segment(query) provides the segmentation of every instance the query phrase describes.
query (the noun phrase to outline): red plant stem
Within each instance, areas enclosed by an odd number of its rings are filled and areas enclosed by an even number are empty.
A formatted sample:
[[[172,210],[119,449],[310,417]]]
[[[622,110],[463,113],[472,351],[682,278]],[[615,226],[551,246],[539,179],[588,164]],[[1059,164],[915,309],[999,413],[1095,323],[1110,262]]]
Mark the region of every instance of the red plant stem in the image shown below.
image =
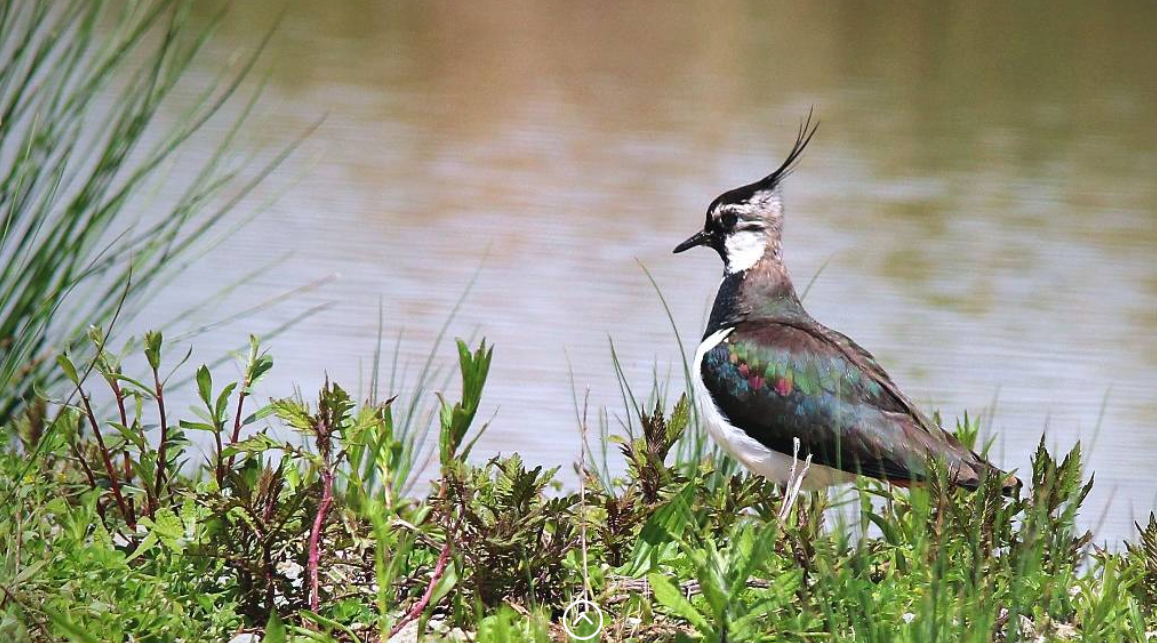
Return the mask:
[[[155,394],[159,413],[160,435],[157,456],[157,469],[155,479],[154,505],[159,502],[162,491],[167,466],[166,451],[168,440],[168,428],[163,392],[163,385],[159,378],[158,371],[154,367],[153,371],[155,386]]]
[[[135,518],[121,491],[121,486],[116,474],[115,469],[99,428],[99,423],[96,418],[88,398],[81,390],[80,396],[84,404],[85,410],[99,447],[102,459],[107,473],[110,479],[111,489],[123,516],[130,527],[135,528]]]
[[[230,442],[230,445],[236,444],[239,440],[242,426],[242,419],[243,407],[246,396],[246,390],[250,384],[245,380],[239,394],[233,431]],[[236,455],[229,457],[228,468],[232,468],[234,464]]]
[[[78,461],[91,487],[95,490],[99,486],[91,469],[79,449],[74,442],[69,445],[72,451],[74,456]]]
[[[272,558],[272,540],[267,538],[263,543],[262,547],[263,557],[264,577],[266,585],[266,608],[271,611],[276,609],[274,602],[275,587],[274,582],[274,564]],[[262,514],[262,520],[265,525],[269,524],[272,520],[282,486],[280,477],[276,477],[268,492]]]
[[[108,381],[115,397],[122,426],[128,429],[128,424],[127,413],[124,401],[124,394],[116,379],[109,377]],[[126,451],[124,463],[125,479],[126,484],[131,483],[132,474],[131,459]]]
[[[216,460],[215,473],[219,488],[223,486],[224,482],[223,451],[223,445],[221,437],[221,427],[214,429],[214,435],[216,447]]]
[[[310,608],[312,612],[317,612],[319,608],[319,583],[318,570],[320,559],[320,549],[319,544],[321,533],[328,510],[333,500],[333,475],[327,462],[321,474],[323,485],[323,495],[318,507],[311,531],[309,542],[308,570],[311,585]]]
[[[113,377],[108,380],[115,397],[121,421],[121,425],[128,429],[129,427],[124,393],[118,381]],[[155,516],[157,504],[153,496],[152,490],[148,488],[148,485],[143,485],[146,496],[147,509],[150,516]],[[124,458],[125,483],[130,485],[133,475],[132,460],[130,454],[126,451]]]
[[[438,582],[443,575],[451,552],[451,543],[448,538],[441,551],[427,588],[421,598],[391,630],[387,638],[391,638],[399,632],[410,622],[418,618],[424,611],[428,605]]]

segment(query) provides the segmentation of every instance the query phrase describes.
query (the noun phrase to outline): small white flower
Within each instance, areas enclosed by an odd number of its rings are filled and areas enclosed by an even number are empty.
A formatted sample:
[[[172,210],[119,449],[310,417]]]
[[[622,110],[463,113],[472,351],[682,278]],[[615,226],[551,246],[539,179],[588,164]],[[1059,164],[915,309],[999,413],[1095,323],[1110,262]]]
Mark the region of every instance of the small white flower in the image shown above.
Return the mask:
[[[229,643],[261,643],[262,637],[255,633],[242,633],[235,636],[229,640]]]
[[[907,612],[902,615],[902,620],[907,624],[911,624],[916,619],[916,615],[911,612]]]

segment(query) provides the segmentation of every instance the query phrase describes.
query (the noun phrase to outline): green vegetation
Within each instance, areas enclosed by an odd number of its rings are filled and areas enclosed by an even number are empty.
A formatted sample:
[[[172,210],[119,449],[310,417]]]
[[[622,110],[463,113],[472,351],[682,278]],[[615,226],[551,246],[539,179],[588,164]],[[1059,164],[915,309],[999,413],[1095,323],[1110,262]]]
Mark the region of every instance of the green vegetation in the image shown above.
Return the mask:
[[[81,342],[89,324],[122,325],[190,259],[206,248],[210,232],[282,159],[292,145],[271,161],[249,164],[229,152],[254,103],[233,106],[232,126],[218,139],[215,153],[178,180],[167,168],[182,148],[233,100],[260,51],[260,46],[236,66],[198,87],[184,83],[183,90],[197,93],[178,102],[174,94],[224,13],[198,25],[191,20],[192,0],[63,0],[59,2],[0,0],[0,260],[0,423],[8,422],[37,390],[59,383],[61,374],[52,364],[54,354]],[[159,111],[165,105],[183,110],[175,124],[160,123]],[[149,214],[133,221],[133,212]]]
[[[194,28],[187,0],[69,1],[0,4],[0,258],[0,427],[0,642],[384,641],[405,640],[502,642],[564,640],[563,610],[580,597],[602,606],[607,618],[601,641],[1145,641],[1157,627],[1157,520],[1151,520],[1135,543],[1106,552],[1074,525],[1091,483],[1083,481],[1079,447],[1058,461],[1041,446],[1021,497],[1003,498],[995,479],[974,494],[952,490],[942,473],[910,492],[866,482],[835,497],[777,489],[712,452],[685,397],[668,403],[658,380],[650,400],[637,397],[621,374],[625,435],[612,436],[600,413],[601,451],[575,462],[578,490],[559,484],[558,471],[478,452],[479,412],[493,349],[458,342],[459,396],[430,396],[439,377],[427,362],[411,398],[379,400],[377,366],[365,401],[328,382],[314,399],[257,400],[253,387],[273,369],[273,360],[252,337],[234,382],[207,366],[193,367],[156,331],[113,350],[109,337],[192,254],[213,227],[273,166],[245,178],[226,155],[253,102],[244,107],[213,158],[176,190],[159,169],[233,96],[254,58],[210,84],[171,130],[150,125],[221,17]],[[134,201],[163,184],[167,195],[144,223],[124,220]],[[186,387],[199,403],[188,411],[165,403]],[[956,430],[966,443],[975,443],[978,427],[966,418]],[[585,407],[579,413],[585,448],[587,426]],[[112,87],[123,100],[101,103]],[[425,497],[412,490],[432,477]]]
[[[1115,552],[1098,549],[1073,523],[1092,484],[1082,479],[1079,447],[1059,461],[1040,447],[1023,497],[1002,498],[996,478],[975,494],[950,489],[943,474],[911,492],[866,483],[835,500],[824,493],[792,493],[727,467],[707,451],[677,459],[678,443],[693,438],[692,410],[685,397],[632,418],[633,433],[616,440],[627,471],[606,481],[579,462],[580,490],[562,490],[553,470],[529,466],[516,455],[492,459],[473,448],[483,428],[476,418],[493,350],[484,343],[473,351],[459,341],[460,398],[440,398],[434,479],[424,499],[403,492],[416,476],[414,441],[395,419],[393,401],[358,403],[337,384],[327,383],[314,400],[291,398],[253,405],[252,386],[274,366],[255,338],[240,358],[240,380],[221,383],[208,368],[169,363],[160,333],[145,337],[147,377],[130,377],[96,330],[89,333],[93,359],[83,364],[63,355],[58,366],[72,385],[63,398],[35,405],[8,426],[15,443],[0,457],[1,637],[7,641],[225,641],[241,633],[263,633],[266,641],[474,640],[479,641],[566,640],[561,614],[572,599],[587,598],[602,606],[608,619],[600,640],[809,641],[1144,641],[1157,622],[1157,521],[1142,530],[1140,541]],[[190,370],[200,404],[185,417],[164,406],[166,383]],[[196,455],[188,437],[196,431],[208,434],[209,454]],[[976,440],[975,421],[957,427],[962,440]]]

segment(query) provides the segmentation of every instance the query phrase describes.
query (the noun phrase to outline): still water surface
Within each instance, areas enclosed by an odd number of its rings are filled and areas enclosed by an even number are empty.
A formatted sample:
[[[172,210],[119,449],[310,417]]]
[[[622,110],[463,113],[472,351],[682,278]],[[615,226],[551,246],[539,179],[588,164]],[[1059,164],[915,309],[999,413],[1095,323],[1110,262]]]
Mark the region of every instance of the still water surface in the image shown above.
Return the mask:
[[[1104,5],[977,2],[949,8],[938,3],[744,3],[680,4],[531,2],[459,3],[291,2],[265,58],[270,75],[253,147],[291,138],[324,115],[324,121],[281,176],[297,177],[273,205],[184,276],[156,305],[173,313],[278,255],[290,257],[200,316],[205,320],[331,275],[328,283],[239,323],[211,330],[196,341],[203,360],[320,303],[330,306],[272,341],[277,367],[261,391],[268,396],[315,390],[326,374],[353,387],[367,380],[382,306],[387,347],[402,332],[400,360],[412,382],[435,333],[480,265],[479,277],[450,333],[488,337],[497,347],[483,415],[496,414],[478,453],[519,451],[533,463],[570,465],[579,449],[571,377],[580,397],[589,385],[592,405],[623,414],[607,345],[610,336],[635,388],[650,390],[653,368],[682,387],[679,348],[640,263],[647,265],[664,291],[689,352],[697,341],[722,268],[709,250],[673,256],[670,249],[701,225],[705,207],[718,193],[767,173],[788,150],[800,118],[813,106],[823,126],[787,188],[786,258],[800,288],[824,267],[805,302],[815,316],[867,346],[917,401],[950,417],[984,410],[998,436],[995,460],[1023,470],[1040,436],[1060,447],[1095,438],[1091,464],[1098,482],[1085,517],[1106,538],[1124,537],[1157,496],[1157,47],[1157,4]],[[247,1],[238,6],[206,62],[205,73],[258,40],[284,3]]]

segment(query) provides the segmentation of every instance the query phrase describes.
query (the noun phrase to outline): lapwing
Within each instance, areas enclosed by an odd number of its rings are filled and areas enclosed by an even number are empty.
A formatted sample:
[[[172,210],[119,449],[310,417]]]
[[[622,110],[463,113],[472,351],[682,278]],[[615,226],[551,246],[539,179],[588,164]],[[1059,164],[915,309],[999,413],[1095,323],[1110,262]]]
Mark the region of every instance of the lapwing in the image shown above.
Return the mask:
[[[853,480],[859,474],[905,487],[927,478],[930,459],[940,460],[954,484],[975,489],[985,475],[999,476],[1006,493],[1021,485],[1018,479],[1002,472],[944,430],[909,399],[869,352],[846,336],[819,323],[803,307],[784,264],[781,241],[784,222],[783,181],[793,170],[815,133],[810,117],[801,125],[796,141],[783,163],[764,178],[721,194],[707,209],[704,228],[673,249],[676,254],[701,245],[716,250],[724,262],[723,278],[693,363],[693,388],[705,425],[713,439],[746,468],[781,485],[788,483],[798,443],[800,460],[810,455],[813,461],[802,487],[815,489]]]

